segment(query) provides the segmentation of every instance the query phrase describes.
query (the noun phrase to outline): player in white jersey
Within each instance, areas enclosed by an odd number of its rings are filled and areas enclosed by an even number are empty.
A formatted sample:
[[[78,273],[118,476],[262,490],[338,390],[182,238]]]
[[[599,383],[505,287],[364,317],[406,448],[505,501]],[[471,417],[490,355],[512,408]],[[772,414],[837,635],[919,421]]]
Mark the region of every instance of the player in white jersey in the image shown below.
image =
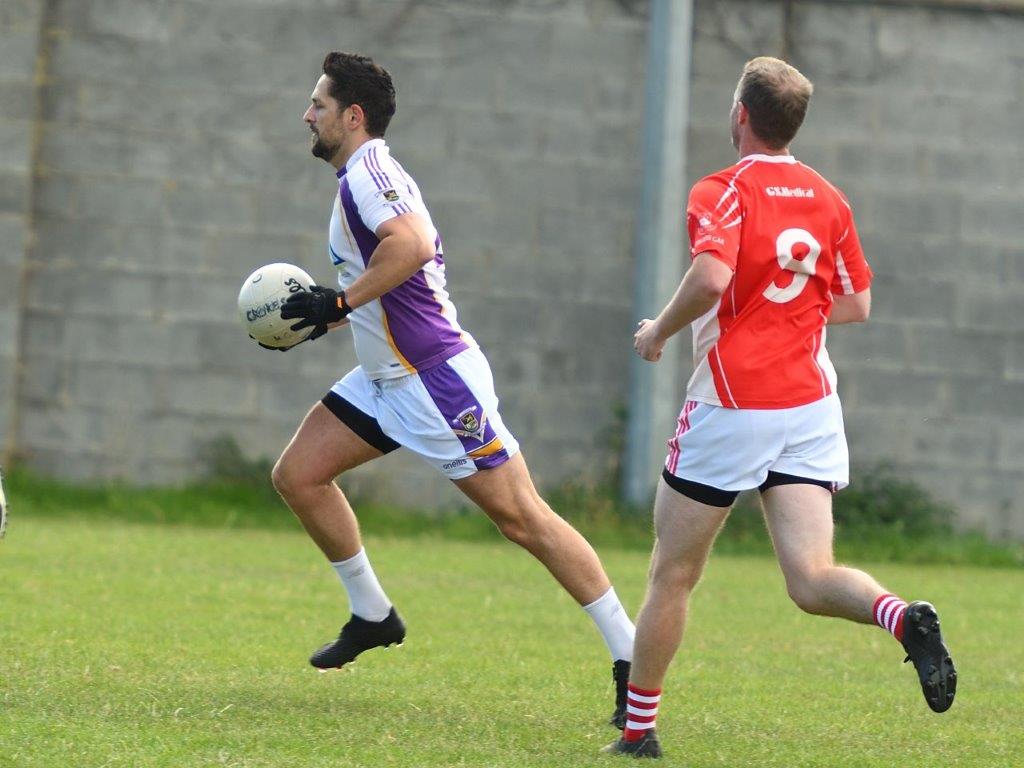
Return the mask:
[[[395,93],[389,74],[367,57],[335,52],[328,54],[304,119],[312,133],[312,153],[336,167],[339,185],[330,222],[329,255],[338,272],[338,290],[321,287],[297,295],[282,308],[282,317],[299,319],[294,328],[313,326],[312,341],[332,328],[350,324],[360,365],[335,384],[321,402],[314,405],[274,468],[273,484],[336,570],[349,597],[352,615],[336,640],[317,651],[309,661],[320,669],[341,667],[369,648],[403,642],[406,628],[379,583],[363,548],[355,515],[334,477],[403,446],[412,450],[448,477],[495,522],[501,533],[533,554],[592,617],[612,655],[617,707],[612,719],[621,729],[625,719],[625,687],[632,653],[633,627],[590,544],[544,502],[535,489],[515,438],[503,424],[488,362],[474,340],[460,326],[445,287],[445,265],[440,238],[415,182],[391,155],[383,136],[395,109]]]

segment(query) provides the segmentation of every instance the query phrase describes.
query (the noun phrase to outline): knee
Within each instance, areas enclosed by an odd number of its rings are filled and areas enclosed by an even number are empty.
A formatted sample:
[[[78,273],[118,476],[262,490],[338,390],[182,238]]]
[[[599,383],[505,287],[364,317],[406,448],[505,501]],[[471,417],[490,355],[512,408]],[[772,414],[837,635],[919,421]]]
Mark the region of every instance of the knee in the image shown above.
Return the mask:
[[[492,519],[502,535],[511,542],[528,549],[537,544],[545,535],[546,521],[549,516],[553,519],[554,515],[543,503],[524,495],[518,495],[510,503],[502,504],[490,510]]]
[[[532,532],[522,519],[517,517],[504,517],[495,524],[504,538],[520,546],[527,547],[532,542],[533,538]]]
[[[280,496],[287,501],[300,497],[306,489],[315,485],[314,481],[303,473],[300,467],[288,461],[285,457],[281,457],[275,464],[271,473],[271,478],[273,486]]]
[[[804,612],[815,615],[822,615],[825,611],[825,604],[822,586],[823,580],[820,573],[812,571],[806,571],[798,574],[788,575],[786,581],[788,595],[797,606]]]
[[[276,461],[271,472],[271,480],[274,488],[282,497],[287,498],[293,491],[295,481],[292,471],[285,462],[283,456]]]
[[[695,588],[701,576],[701,569],[691,564],[684,562],[659,559],[652,563],[649,575],[650,584],[654,587],[683,595],[689,595]]]

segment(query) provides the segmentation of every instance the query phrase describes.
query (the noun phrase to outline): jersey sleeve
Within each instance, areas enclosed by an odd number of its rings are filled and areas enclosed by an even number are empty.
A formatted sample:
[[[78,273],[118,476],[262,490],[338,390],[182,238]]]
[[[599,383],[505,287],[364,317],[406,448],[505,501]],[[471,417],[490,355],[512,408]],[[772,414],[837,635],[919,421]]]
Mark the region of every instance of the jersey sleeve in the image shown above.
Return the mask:
[[[856,229],[851,209],[844,196],[840,204],[841,233],[834,246],[836,269],[831,288],[833,294],[848,295],[861,292],[870,287],[873,274],[865,258]]]
[[[700,180],[691,190],[687,210],[687,225],[691,247],[690,251],[692,259],[701,253],[708,252],[734,270],[736,270],[743,216],[739,195],[735,187],[728,185],[720,179],[711,177]]]
[[[407,185],[395,178],[396,174],[384,171],[383,164],[371,166],[365,163],[358,174],[351,174],[350,185],[354,201],[360,217],[367,228],[374,234],[379,226],[390,219],[406,213],[414,212],[419,207]]]

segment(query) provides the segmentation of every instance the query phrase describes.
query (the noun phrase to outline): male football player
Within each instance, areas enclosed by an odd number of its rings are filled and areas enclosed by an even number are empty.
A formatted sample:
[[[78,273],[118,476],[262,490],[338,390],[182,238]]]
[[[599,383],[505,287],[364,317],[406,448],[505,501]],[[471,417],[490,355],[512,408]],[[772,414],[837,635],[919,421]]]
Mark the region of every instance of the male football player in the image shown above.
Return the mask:
[[[622,737],[604,751],[641,757],[661,756],[655,724],[665,674],[682,638],[689,596],[698,582],[716,536],[740,490],[759,488],[767,524],[792,599],[805,612],[880,625],[898,639],[916,668],[927,704],[938,713],[951,707],[957,678],[933,606],[925,602],[905,603],[863,572],[833,563],[832,493],[848,484],[848,455],[835,372],[825,348],[825,325],[866,321],[869,314],[871,272],[863,255],[848,201],[838,189],[790,154],[789,147],[806,113],[813,86],[799,71],[779,59],[759,57],[745,64],[730,115],[732,140],[740,162],[699,181],[691,190],[687,211],[692,263],[674,296],[655,320],[641,320],[634,347],[643,360],[658,361],[668,338],[692,324],[694,368],[653,506],[656,538],[644,607],[638,616],[634,657],[628,690],[628,721]]]
[[[403,446],[416,453],[449,479],[493,520],[503,535],[534,555],[591,616],[610,650],[617,693],[613,724],[624,727],[625,695],[634,629],[591,546],[574,528],[552,511],[535,489],[515,438],[502,421],[489,364],[474,339],[460,325],[446,289],[442,243],[416,183],[392,155],[383,137],[397,105],[391,75],[366,56],[329,52],[303,119],[311,132],[311,153],[336,168],[339,183],[329,227],[329,255],[338,272],[338,288],[317,287],[291,297],[282,310],[282,318],[299,320],[292,328],[312,327],[311,341],[340,325],[350,324],[359,365],[338,381],[310,411],[273,469],[273,484],[335,569],[349,597],[352,615],[336,639],[313,653],[310,664],[321,669],[340,668],[367,649],[403,642],[406,628],[379,582],[362,545],[356,517],[334,477]]]

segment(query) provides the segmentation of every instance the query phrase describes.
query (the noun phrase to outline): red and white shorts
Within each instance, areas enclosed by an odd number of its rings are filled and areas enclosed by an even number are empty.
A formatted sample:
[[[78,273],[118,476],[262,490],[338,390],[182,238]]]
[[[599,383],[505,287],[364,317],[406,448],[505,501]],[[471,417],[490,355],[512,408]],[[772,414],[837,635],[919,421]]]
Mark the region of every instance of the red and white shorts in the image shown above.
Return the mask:
[[[725,491],[741,491],[756,488],[765,483],[770,472],[818,481],[838,490],[849,484],[849,457],[840,402],[836,393],[812,403],[787,409],[732,409],[691,400],[686,402],[680,414],[675,435],[668,442],[669,452],[665,467],[666,473],[682,480]]]

